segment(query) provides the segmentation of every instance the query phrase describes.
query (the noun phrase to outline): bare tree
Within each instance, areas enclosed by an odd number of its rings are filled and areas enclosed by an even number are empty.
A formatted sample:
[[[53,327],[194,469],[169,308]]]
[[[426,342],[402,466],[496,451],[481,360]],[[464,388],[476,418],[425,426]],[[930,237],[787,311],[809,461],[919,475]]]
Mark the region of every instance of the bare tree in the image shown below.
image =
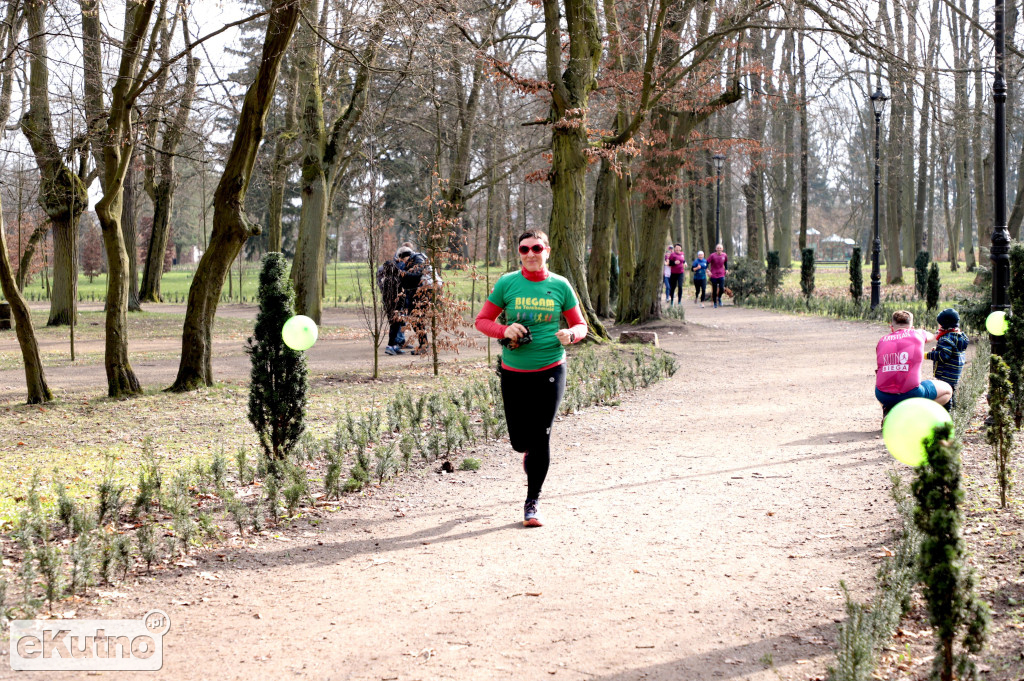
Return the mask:
[[[232,262],[247,239],[261,232],[260,226],[250,222],[243,209],[245,196],[251,177],[256,154],[263,137],[266,116],[272,100],[280,65],[296,27],[300,13],[299,4],[293,0],[272,0],[270,7],[267,31],[258,72],[254,81],[247,91],[237,125],[233,143],[214,196],[214,222],[209,245],[202,257],[190,287],[182,340],[182,353],[176,380],[169,390],[182,392],[213,384],[212,357],[212,328],[224,281]]]

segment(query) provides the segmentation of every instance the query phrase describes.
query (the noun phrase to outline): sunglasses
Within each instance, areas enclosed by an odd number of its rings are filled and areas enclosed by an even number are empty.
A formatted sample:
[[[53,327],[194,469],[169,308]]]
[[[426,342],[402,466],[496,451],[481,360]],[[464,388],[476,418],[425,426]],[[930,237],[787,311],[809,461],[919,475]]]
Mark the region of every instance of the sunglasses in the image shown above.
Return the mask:
[[[532,251],[533,253],[538,254],[544,251],[546,247],[542,244],[535,244],[531,246],[519,245],[519,253],[524,255]]]

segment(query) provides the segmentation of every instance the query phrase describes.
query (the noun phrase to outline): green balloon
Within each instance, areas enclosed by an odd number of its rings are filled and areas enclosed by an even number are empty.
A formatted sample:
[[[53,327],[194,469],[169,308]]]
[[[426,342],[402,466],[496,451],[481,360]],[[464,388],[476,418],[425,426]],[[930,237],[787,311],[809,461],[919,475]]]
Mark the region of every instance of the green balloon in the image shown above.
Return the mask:
[[[286,321],[282,330],[282,337],[285,344],[292,349],[299,351],[303,351],[309,349],[316,342],[318,335],[318,331],[316,323],[309,316],[299,315],[295,315]]]
[[[1008,322],[1005,311],[994,311],[986,319],[986,328],[989,333],[994,336],[1003,336],[1008,330]]]
[[[917,467],[926,462],[924,440],[931,435],[936,426],[946,423],[952,423],[951,415],[944,407],[929,399],[917,397],[904,400],[891,409],[885,419],[882,430],[883,440],[890,454],[897,460],[910,466]]]

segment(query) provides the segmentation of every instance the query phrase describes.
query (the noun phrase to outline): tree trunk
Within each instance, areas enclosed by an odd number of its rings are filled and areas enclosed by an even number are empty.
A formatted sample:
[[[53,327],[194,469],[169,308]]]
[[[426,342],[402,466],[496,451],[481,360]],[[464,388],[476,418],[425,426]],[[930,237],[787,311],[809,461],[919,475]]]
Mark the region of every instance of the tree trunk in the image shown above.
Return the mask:
[[[122,217],[121,225],[126,254],[128,258],[128,298],[127,303],[129,312],[136,312],[141,311],[138,276],[137,217],[137,176],[134,160],[129,160],[124,182]]]
[[[31,267],[31,264],[37,244],[44,239],[50,228],[50,222],[43,222],[37,226],[31,235],[21,255],[17,277],[17,283],[19,291],[23,291],[26,283],[26,279]]]
[[[983,141],[982,125],[986,123],[983,104],[986,93],[982,75],[983,67],[981,61],[979,20],[980,22],[980,0],[974,0],[972,6],[972,67],[975,71],[974,86],[974,110],[971,145],[973,170],[975,218],[978,236],[980,265],[984,267],[989,267],[988,248],[991,244],[990,236],[994,227],[992,186],[990,176],[986,177],[985,163],[992,164],[988,149]]]
[[[301,12],[299,5],[291,0],[273,0],[259,69],[255,80],[246,93],[231,150],[225,162],[225,169],[215,193],[214,223],[209,246],[200,261],[190,289],[183,331],[181,360],[176,380],[169,390],[181,392],[213,384],[212,360],[212,327],[225,276],[232,262],[248,237],[261,233],[259,227],[248,222],[244,212],[244,200],[249,184],[257,150],[263,137],[266,115],[272,102],[280,63],[293,34]]]
[[[157,150],[157,131],[162,121],[156,120],[151,123],[145,180],[145,187],[154,207],[153,222],[144,267],[140,298],[143,302],[162,302],[161,284],[177,178],[174,161],[177,148],[183,134],[194,96],[199,60],[189,56],[186,68],[186,81],[175,115],[164,126],[161,144]],[[162,48],[165,60],[171,36],[167,33]],[[162,82],[157,98],[163,97],[164,86]],[[158,114],[162,114],[164,110],[162,106],[158,108]],[[205,164],[202,170],[205,176]]]
[[[619,287],[615,318],[621,319],[628,314],[632,303],[632,291],[637,271],[637,236],[632,205],[632,189],[631,176],[624,172],[613,177],[614,187],[612,191],[614,203],[614,213],[616,228],[617,247],[619,259]],[[663,263],[662,256],[659,256],[659,266]]]
[[[38,201],[52,223],[54,250],[53,286],[48,326],[71,324],[77,295],[78,254],[77,243],[77,229],[79,218],[89,202],[85,184],[63,161],[65,154],[57,145],[50,114],[47,44],[45,21],[46,0],[25,3],[24,9],[29,37],[29,107],[21,121],[21,128],[31,147],[40,173],[40,187]]]
[[[551,171],[552,205],[550,220],[551,260],[551,270],[567,278],[579,297],[582,312],[593,334],[601,338],[607,338],[607,334],[592,305],[586,273],[585,254],[586,235],[585,208],[586,193],[585,182],[587,162],[583,152],[587,145],[584,123],[581,119],[579,126],[566,128],[555,127],[552,137],[552,148],[553,158]]]
[[[96,213],[101,226],[108,267],[108,280],[106,296],[105,343],[104,363],[108,381],[108,396],[116,398],[141,393],[141,387],[130,364],[127,349],[127,318],[129,287],[129,263],[122,232],[123,190],[117,182],[111,191],[108,186],[103,197],[96,205]]]
[[[922,93],[922,103],[918,136],[918,159],[916,201],[914,217],[914,231],[919,250],[931,251],[931,229],[926,230],[925,221],[926,199],[930,194],[928,186],[933,187],[934,176],[929,186],[928,141],[929,137],[929,116],[931,109],[931,98],[934,80],[935,63],[940,29],[939,22],[939,14],[940,0],[933,0],[930,13],[928,44],[926,48],[924,82]]]
[[[322,309],[321,282],[324,273],[327,205],[327,179],[324,163],[326,137],[320,76],[321,69],[316,35],[313,30],[299,29],[296,69],[299,75],[299,90],[302,101],[300,116],[304,149],[301,162],[301,208],[295,256],[291,273],[295,291],[295,312],[309,317],[320,325]],[[308,18],[319,14],[319,0],[302,0],[303,11]]]
[[[369,31],[368,44],[360,59],[360,64],[347,107],[332,123],[329,136],[325,127],[322,92],[320,80],[319,37],[312,29],[305,31],[306,41],[299,46],[296,68],[299,80],[299,92],[303,102],[300,114],[304,145],[299,230],[292,276],[295,287],[295,311],[320,323],[325,275],[327,218],[337,185],[335,181],[344,171],[351,158],[345,151],[352,142],[351,135],[364,110],[371,70],[376,60],[376,52],[384,25],[380,18]],[[317,16],[319,0],[303,0],[301,4],[306,17]]]
[[[583,151],[589,147],[586,129],[586,114],[591,91],[597,86],[596,75],[602,52],[602,44],[595,0],[563,0],[564,15],[558,0],[543,0],[547,78],[552,88],[550,119],[554,122],[551,141],[552,157],[550,176],[552,203],[549,227],[552,252],[550,269],[567,278],[579,297],[581,309],[589,327],[589,338],[608,339],[608,334],[592,307],[586,273],[585,254],[586,234],[585,179],[588,163]],[[568,39],[568,63],[563,67],[563,15],[565,19]]]
[[[161,284],[168,237],[173,195],[173,182],[160,182],[155,185],[151,198],[154,206],[153,221],[151,233],[147,248],[147,255],[144,266],[143,279],[140,294],[140,301],[162,303]]]
[[[594,194],[592,236],[592,246],[587,268],[588,283],[591,293],[591,299],[596,313],[606,318],[612,316],[610,296],[610,272],[615,223],[613,217],[613,211],[615,207],[613,190],[614,176],[608,158],[602,158]]]
[[[30,405],[52,401],[53,396],[46,382],[44,368],[35,336],[29,309],[11,269],[10,253],[7,246],[2,203],[0,201],[0,289],[10,306],[17,336],[21,350],[26,373],[27,401]],[[18,11],[17,3],[10,3],[7,9],[6,20],[0,28],[0,52],[2,63],[0,70],[0,121],[6,121],[9,115],[13,81],[14,60],[12,47],[16,44],[25,15]],[[47,226],[43,225],[34,232],[45,236]],[[18,277],[28,271],[22,265]],[[0,140],[5,136],[0,128]]]
[[[799,120],[800,136],[799,191],[800,212],[799,225],[799,239],[802,244],[801,248],[805,248],[808,226],[808,174],[809,140],[808,112],[809,105],[806,92],[806,68],[804,48],[804,32],[800,31],[797,35],[797,60],[799,87]],[[796,3],[801,25],[803,25],[804,14],[803,5]]]
[[[286,71],[285,86],[286,106],[284,124],[277,130],[274,151],[268,201],[268,252],[281,252],[283,237],[283,206],[288,173],[290,165],[288,157],[296,125],[297,112],[299,97],[299,84],[298,69],[285,67]]]
[[[38,404],[51,401],[53,396],[46,382],[44,367],[40,355],[27,303],[19,290],[11,269],[2,214],[2,206],[0,206],[0,289],[10,305],[17,336],[21,350],[25,368],[28,404]]]

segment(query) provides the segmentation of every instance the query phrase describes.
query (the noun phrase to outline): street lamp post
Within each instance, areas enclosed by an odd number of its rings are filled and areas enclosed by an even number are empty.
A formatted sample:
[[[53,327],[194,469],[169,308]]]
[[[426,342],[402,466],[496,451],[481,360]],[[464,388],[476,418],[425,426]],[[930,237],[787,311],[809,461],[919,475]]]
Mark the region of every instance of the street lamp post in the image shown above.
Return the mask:
[[[874,235],[872,251],[871,290],[871,300],[870,305],[873,311],[880,303],[880,262],[879,207],[880,177],[880,123],[882,114],[889,97],[884,94],[880,86],[870,97],[871,103],[875,119],[874,170],[874,198],[873,219]]]
[[[722,154],[716,154],[712,157],[716,171],[716,208],[715,223],[716,231],[714,248],[721,242],[720,227],[720,187],[721,171],[726,157]]]
[[[994,181],[994,219],[990,255],[993,279],[991,311],[1006,311],[1010,308],[1008,295],[1009,275],[1009,246],[1010,238],[1007,227],[1005,177],[1006,152],[1005,129],[1005,105],[1007,89],[1005,79],[1005,25],[1003,0],[995,0],[994,50],[995,54],[995,71],[993,87],[994,113],[993,155],[994,159],[993,177]],[[1006,348],[1005,335],[990,336],[992,354],[1003,356]]]

